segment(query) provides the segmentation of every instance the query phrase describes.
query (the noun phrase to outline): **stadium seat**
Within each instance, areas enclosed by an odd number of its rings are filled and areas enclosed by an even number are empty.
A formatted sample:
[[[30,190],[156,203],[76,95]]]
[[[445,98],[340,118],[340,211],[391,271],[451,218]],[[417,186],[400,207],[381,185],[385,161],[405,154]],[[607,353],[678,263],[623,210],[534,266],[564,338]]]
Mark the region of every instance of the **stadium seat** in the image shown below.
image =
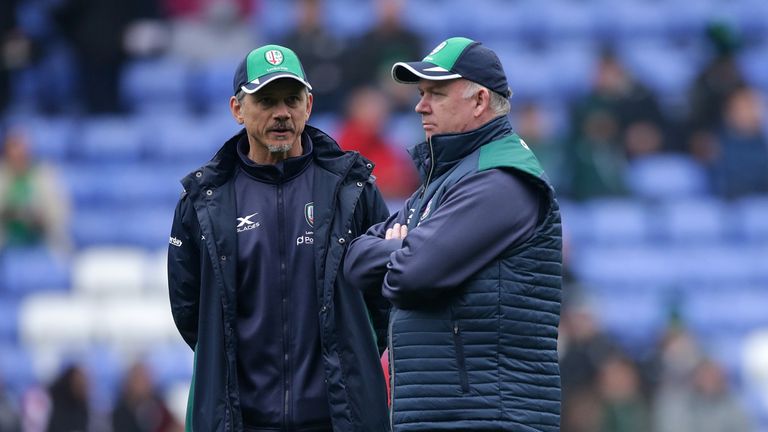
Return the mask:
[[[741,238],[749,242],[758,242],[768,240],[768,196],[754,196],[743,198],[733,204],[734,211],[732,220],[733,224]]]
[[[18,300],[14,298],[10,298],[6,296],[0,296],[0,346],[17,343],[18,341]]]
[[[227,109],[229,101],[233,91],[232,83],[234,71],[242,60],[242,57],[236,58],[213,58],[202,64],[194,74],[193,79],[196,83],[195,90],[192,95],[194,104],[203,107],[207,107],[215,103],[216,111],[222,111]]]
[[[703,198],[699,199],[688,199],[670,200],[660,203],[654,219],[654,224],[660,232],[662,238],[680,243],[693,244],[707,242],[718,242],[726,239],[730,228],[727,216],[728,208],[722,201],[712,198]]]
[[[730,334],[741,336],[756,329],[768,327],[768,298],[765,294],[765,289],[760,286],[750,286],[722,285],[720,289],[702,289],[689,294],[683,306],[683,316],[687,324],[700,335],[705,337],[709,335],[721,333]]]
[[[649,42],[644,39],[635,40],[631,39],[622,45],[619,54],[628,68],[638,80],[650,88],[664,102],[671,104],[683,102],[687,96],[686,92],[700,66],[694,54],[688,48],[678,49],[665,40],[653,40]]]
[[[328,0],[325,5],[325,21],[327,24],[327,29],[341,38],[354,38],[360,36],[375,24],[378,18],[373,2],[363,2],[355,0]]]
[[[88,298],[118,297],[139,295],[144,289],[147,260],[145,252],[139,248],[93,247],[79,252],[73,261],[72,279],[73,293]]]
[[[601,243],[628,244],[644,242],[649,239],[651,234],[650,215],[644,203],[635,200],[606,198],[593,200],[585,204],[585,211],[587,215],[584,222],[588,224],[592,240]]]
[[[148,352],[144,359],[152,372],[153,376],[158,387],[161,391],[172,387],[174,383],[181,382],[189,382],[192,378],[194,359],[194,352],[183,342],[180,335],[177,342],[154,346]]]
[[[149,346],[168,343],[178,343],[180,337],[172,318],[169,301],[167,296],[158,296],[124,297],[106,298],[99,302],[96,317],[97,326],[93,330],[96,340],[114,347],[131,352],[140,352]]]
[[[24,346],[34,351],[47,351],[85,349],[94,343],[94,329],[99,327],[103,324],[96,319],[96,313],[99,308],[89,299],[71,296],[67,294],[38,294],[27,297],[22,301],[19,314],[20,337]]]
[[[161,116],[141,117],[137,119],[143,128],[151,128],[154,132],[150,138],[152,144],[148,150],[148,156],[154,161],[166,164],[171,163],[178,165],[182,163],[189,167],[189,171],[211,159],[215,153],[223,144],[237,129],[237,125],[231,115],[225,116],[222,121],[217,117],[185,115],[187,116]],[[179,178],[188,171],[180,173]],[[227,109],[222,105],[219,110]]]
[[[0,258],[0,286],[8,295],[22,297],[38,291],[53,290],[67,290],[70,285],[70,273],[69,264],[66,257],[57,254],[44,247],[34,247],[26,249],[7,249]]]
[[[82,160],[94,163],[112,163],[131,162],[139,160],[143,154],[146,140],[145,135],[150,132],[139,129],[130,117],[107,116],[103,117],[89,117],[82,123],[78,143],[75,154]]]
[[[590,246],[581,246],[575,249],[571,255],[574,271],[585,284],[598,286],[607,289],[614,288],[631,287],[643,284],[648,287],[662,289],[666,287],[674,286],[681,282],[683,271],[678,267],[678,263],[681,259],[678,251],[660,246],[656,247],[648,246],[611,245],[607,246],[598,244]]]
[[[120,89],[123,102],[130,109],[138,111],[161,111],[175,106],[174,111],[182,113],[187,106],[188,97],[191,93],[189,70],[184,60],[167,56],[158,58],[135,60],[128,63],[124,68]]]
[[[33,359],[29,352],[22,347],[16,344],[0,344],[0,380],[9,391],[13,398],[20,397],[23,392],[29,387],[37,382]]]
[[[709,181],[705,169],[690,157],[676,154],[656,154],[632,160],[626,172],[626,182],[634,195],[642,198],[653,199],[668,199],[703,195],[710,191]]]
[[[75,122],[70,118],[64,116],[56,117],[49,117],[31,116],[19,121],[22,130],[26,135],[29,140],[31,153],[35,158],[55,163],[66,159],[69,157],[72,150],[75,128]]]

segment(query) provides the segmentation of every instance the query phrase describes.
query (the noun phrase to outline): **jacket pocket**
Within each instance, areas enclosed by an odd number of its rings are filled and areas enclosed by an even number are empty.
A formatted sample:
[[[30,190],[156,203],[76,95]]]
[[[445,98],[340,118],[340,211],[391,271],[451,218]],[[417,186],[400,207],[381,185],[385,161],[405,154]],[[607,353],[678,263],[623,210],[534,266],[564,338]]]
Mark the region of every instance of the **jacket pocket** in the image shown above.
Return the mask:
[[[453,321],[453,338],[459,376],[459,380],[462,392],[467,393],[469,392],[469,388],[464,349],[464,345],[461,337],[461,333],[458,321]]]

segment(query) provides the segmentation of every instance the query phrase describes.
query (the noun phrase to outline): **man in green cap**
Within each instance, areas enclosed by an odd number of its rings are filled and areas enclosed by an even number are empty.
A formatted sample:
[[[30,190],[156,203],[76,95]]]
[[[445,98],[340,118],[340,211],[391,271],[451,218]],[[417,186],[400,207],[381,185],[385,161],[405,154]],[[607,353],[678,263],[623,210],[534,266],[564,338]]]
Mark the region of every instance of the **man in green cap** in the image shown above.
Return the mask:
[[[187,431],[257,431],[356,432],[389,430],[385,385],[378,357],[385,342],[388,303],[377,292],[366,295],[346,283],[339,271],[348,242],[388,216],[388,211],[371,174],[374,165],[357,153],[343,152],[327,134],[306,124],[312,108],[311,86],[294,51],[278,45],[267,45],[249,52],[235,72],[229,110],[243,129],[225,143],[212,160],[183,179],[184,192],[177,206],[170,238],[168,272],[172,315],[183,338],[195,352],[195,364],[187,415]]]
[[[384,222],[376,225],[350,245],[344,265],[345,278],[370,294],[381,292],[392,304],[389,333],[389,358],[393,432],[426,431],[559,431],[560,391],[557,345],[561,291],[561,240],[560,217],[555,194],[532,151],[513,130],[508,119],[510,90],[497,54],[476,41],[456,36],[441,43],[421,61],[396,63],[392,71],[395,81],[416,85],[421,98],[415,108],[421,119],[427,140],[410,150],[422,178],[422,185],[409,199],[403,209]]]

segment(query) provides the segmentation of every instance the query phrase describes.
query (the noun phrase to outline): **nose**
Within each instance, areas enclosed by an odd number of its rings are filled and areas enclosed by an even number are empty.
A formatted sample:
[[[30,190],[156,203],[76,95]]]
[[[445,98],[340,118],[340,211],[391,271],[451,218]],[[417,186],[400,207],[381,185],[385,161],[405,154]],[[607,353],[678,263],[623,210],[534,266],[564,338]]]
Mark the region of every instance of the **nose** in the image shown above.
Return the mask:
[[[279,102],[275,107],[273,112],[273,116],[275,119],[284,120],[290,118],[290,111],[288,105],[283,102]]]
[[[428,102],[426,100],[426,96],[421,96],[418,103],[416,104],[415,108],[415,112],[419,113],[420,114],[428,114],[430,111]]]

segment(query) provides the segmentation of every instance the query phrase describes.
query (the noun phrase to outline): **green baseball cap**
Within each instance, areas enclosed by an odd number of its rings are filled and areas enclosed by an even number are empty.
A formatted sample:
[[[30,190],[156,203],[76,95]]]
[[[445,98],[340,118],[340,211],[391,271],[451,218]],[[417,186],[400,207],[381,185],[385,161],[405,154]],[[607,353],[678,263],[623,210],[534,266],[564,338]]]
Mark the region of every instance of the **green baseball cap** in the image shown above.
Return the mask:
[[[302,66],[295,52],[288,48],[277,45],[265,45],[251,51],[242,61],[235,72],[233,82],[233,94],[237,94],[241,90],[246,93],[251,94],[256,92],[265,85],[279,78],[291,78],[300,82],[312,91],[312,86],[308,82]]]
[[[507,98],[511,96],[512,92],[508,85],[505,72],[499,59],[495,52],[476,41],[463,37],[454,37],[446,40],[437,45],[431,52],[420,61],[394,63],[392,70],[392,76],[395,81],[409,84],[418,83],[420,79],[433,80],[445,80],[463,78],[477,83]]]

